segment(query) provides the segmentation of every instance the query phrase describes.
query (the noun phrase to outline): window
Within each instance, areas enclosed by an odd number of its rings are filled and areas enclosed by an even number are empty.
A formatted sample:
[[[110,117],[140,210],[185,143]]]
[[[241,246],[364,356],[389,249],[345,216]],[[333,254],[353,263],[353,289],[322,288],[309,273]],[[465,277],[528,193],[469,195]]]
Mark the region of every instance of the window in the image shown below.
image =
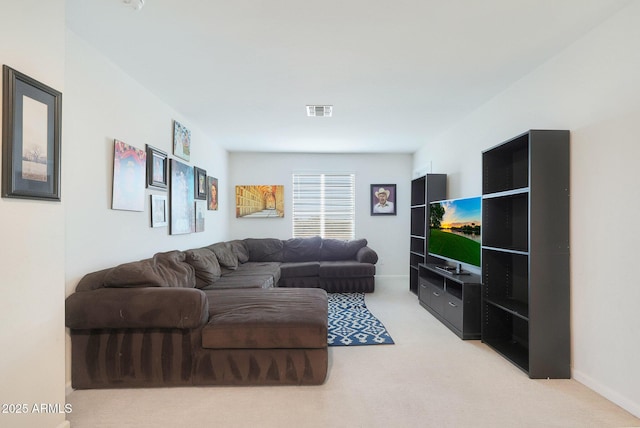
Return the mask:
[[[355,174],[317,173],[293,173],[293,237],[305,237],[320,236],[324,238],[351,239],[355,237],[354,221],[355,217]]]

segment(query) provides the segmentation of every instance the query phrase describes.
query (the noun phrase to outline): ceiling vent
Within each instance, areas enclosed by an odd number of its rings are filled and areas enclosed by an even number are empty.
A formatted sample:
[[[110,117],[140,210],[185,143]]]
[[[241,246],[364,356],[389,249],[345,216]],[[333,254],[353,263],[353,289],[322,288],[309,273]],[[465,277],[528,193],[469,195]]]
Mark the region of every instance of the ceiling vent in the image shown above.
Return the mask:
[[[144,0],[123,0],[123,3],[131,7],[136,10],[141,10],[144,5]]]
[[[307,112],[307,116],[312,117],[331,117],[332,113],[333,105],[306,105]]]

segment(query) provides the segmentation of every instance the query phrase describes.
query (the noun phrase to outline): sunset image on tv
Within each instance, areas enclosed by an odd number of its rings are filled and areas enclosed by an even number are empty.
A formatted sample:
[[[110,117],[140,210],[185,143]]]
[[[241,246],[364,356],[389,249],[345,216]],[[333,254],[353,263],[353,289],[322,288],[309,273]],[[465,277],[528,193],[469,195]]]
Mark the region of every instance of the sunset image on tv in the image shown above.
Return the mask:
[[[428,250],[430,254],[443,257],[450,260],[470,264],[474,266],[480,266],[481,241],[481,197],[450,200],[431,203],[429,216],[430,221]]]

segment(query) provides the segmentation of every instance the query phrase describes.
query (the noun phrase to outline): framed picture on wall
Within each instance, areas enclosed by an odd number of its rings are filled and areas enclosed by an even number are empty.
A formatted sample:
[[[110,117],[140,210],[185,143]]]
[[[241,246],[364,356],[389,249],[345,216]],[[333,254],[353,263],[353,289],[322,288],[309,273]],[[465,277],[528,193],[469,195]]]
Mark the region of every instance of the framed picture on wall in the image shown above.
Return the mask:
[[[207,202],[208,210],[218,210],[218,179],[214,177],[207,177],[207,187],[208,191],[207,196]]]
[[[195,232],[204,232],[205,222],[206,202],[201,200],[195,200]]]
[[[146,152],[142,150],[118,140],[114,140],[113,188],[112,203],[112,209],[117,210],[140,211],[144,211],[145,197],[145,180]]]
[[[43,84],[5,65],[3,65],[3,120],[2,165],[2,197],[60,201],[61,137],[61,125],[62,93]]]
[[[284,218],[284,185],[238,185],[236,188],[236,218]]]
[[[203,200],[207,200],[207,184],[206,171],[203,169],[194,166],[194,178],[195,182],[194,183],[195,193],[194,195],[195,199]]]
[[[147,161],[147,187],[152,188],[166,190],[168,182],[168,157],[167,153],[149,145],[146,145]]]
[[[150,195],[151,201],[151,227],[155,228],[160,227],[166,227],[168,224],[168,203],[166,195]]]
[[[189,162],[190,158],[191,136],[191,132],[184,126],[180,123],[174,120],[173,154],[178,157]]]
[[[396,215],[396,184],[371,184],[370,190],[371,204],[371,215]]]
[[[191,233],[195,231],[194,195],[194,168],[175,159],[170,159],[170,172],[171,176],[170,185],[170,235]]]

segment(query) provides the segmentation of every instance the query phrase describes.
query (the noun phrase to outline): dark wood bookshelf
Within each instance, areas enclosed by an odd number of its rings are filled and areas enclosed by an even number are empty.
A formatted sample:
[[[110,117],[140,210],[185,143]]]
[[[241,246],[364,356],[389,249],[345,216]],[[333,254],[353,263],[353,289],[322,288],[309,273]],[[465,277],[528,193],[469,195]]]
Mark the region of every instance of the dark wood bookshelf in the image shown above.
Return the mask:
[[[531,130],[483,152],[482,263],[482,341],[487,344],[533,378],[570,378],[570,353],[569,196],[569,131]]]
[[[411,181],[411,201],[410,248],[410,291],[418,295],[418,265],[425,263],[429,260],[427,252],[428,244],[428,233],[429,203],[433,201],[446,199],[446,174],[427,174]]]

